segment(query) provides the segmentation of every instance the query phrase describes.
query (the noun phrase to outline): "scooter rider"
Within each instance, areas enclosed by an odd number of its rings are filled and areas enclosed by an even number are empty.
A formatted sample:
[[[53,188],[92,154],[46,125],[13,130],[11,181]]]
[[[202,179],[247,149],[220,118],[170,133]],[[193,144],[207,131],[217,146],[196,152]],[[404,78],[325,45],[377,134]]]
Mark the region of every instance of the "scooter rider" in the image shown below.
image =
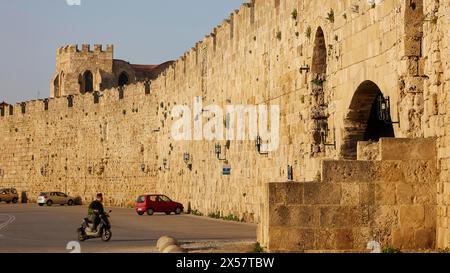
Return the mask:
[[[101,220],[100,215],[104,215],[105,213],[104,208],[102,203],[103,201],[103,195],[104,194],[100,193],[96,195],[96,200],[95,200],[89,205],[88,214],[88,219],[92,222],[94,223],[93,232],[96,232]]]

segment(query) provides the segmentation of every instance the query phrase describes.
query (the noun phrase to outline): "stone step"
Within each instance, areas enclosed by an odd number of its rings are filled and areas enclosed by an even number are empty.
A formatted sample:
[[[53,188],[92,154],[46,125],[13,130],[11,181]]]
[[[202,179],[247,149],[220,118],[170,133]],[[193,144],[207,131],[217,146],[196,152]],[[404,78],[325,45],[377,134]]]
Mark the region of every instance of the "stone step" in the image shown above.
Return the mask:
[[[436,140],[433,138],[418,138],[414,139],[404,138],[381,138],[380,141],[380,160],[436,160],[437,153],[436,146]]]
[[[418,138],[414,139],[404,138],[381,138],[379,142],[363,141],[358,142],[357,149],[357,160],[435,160],[437,155],[435,138]]]
[[[324,160],[322,163],[321,178],[321,182],[333,183],[350,182],[357,183],[383,181],[388,182],[394,182],[407,180],[410,183],[422,183],[433,177],[435,179],[432,175],[437,169],[435,160],[393,160],[371,161],[334,160]]]

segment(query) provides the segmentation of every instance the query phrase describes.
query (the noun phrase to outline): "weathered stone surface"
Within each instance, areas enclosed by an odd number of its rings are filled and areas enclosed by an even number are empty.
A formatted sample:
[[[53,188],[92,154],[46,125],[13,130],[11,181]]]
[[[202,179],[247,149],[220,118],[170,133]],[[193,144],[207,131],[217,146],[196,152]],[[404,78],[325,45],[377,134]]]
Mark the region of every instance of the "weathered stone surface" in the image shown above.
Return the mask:
[[[409,1],[386,0],[374,6],[362,3],[356,7],[347,1],[280,1],[259,0],[244,5],[227,20],[150,82],[133,83],[116,89],[118,74],[127,66],[117,62],[115,71],[111,47],[103,51],[97,46],[91,54],[85,46],[79,53],[76,47],[70,46],[58,51],[56,72],[48,105],[42,100],[2,107],[0,118],[0,187],[15,187],[32,201],[40,191],[57,190],[79,197],[85,202],[90,201],[98,191],[105,194],[107,205],[132,206],[136,197],[144,193],[161,192],[205,214],[216,213],[232,215],[265,225],[276,211],[264,207],[282,205],[289,208],[289,223],[295,213],[289,207],[299,206],[298,218],[312,227],[315,220],[304,206],[314,206],[321,211],[319,222],[330,226],[332,242],[311,243],[310,235],[316,238],[323,229],[299,229],[303,242],[292,243],[283,239],[296,234],[292,229],[284,230],[281,238],[267,226],[262,228],[275,248],[287,250],[324,246],[346,248],[353,239],[353,247],[364,245],[356,239],[370,235],[390,245],[394,236],[397,245],[414,246],[410,239],[436,226],[438,248],[450,247],[450,146],[448,109],[450,88],[449,25],[450,8],[447,1]],[[230,141],[198,139],[194,141],[174,141],[171,130],[177,118],[171,116],[172,107],[184,105],[192,108],[196,96],[203,98],[202,110],[212,104],[220,106],[271,104],[280,106],[279,147],[267,155],[257,153],[254,141]],[[358,140],[378,139],[380,128],[388,130],[401,140],[381,140],[379,162],[374,152],[363,161],[356,161]],[[379,94],[390,98],[390,119],[400,124],[379,123],[373,128],[368,122]],[[87,69],[93,70],[95,94],[83,94],[78,74]],[[317,181],[313,184],[276,185],[267,196],[265,185],[268,181],[288,181],[287,166],[292,167],[293,181]],[[421,227],[420,213],[409,208],[422,205],[426,213]],[[226,157],[227,162],[217,160],[215,144],[223,146],[220,158]],[[396,212],[401,222],[389,221],[384,217]],[[324,10],[336,13],[334,20],[325,20]],[[74,95],[59,98],[55,89],[59,77],[61,95]],[[231,175],[222,175],[224,165],[232,168]],[[378,225],[374,227],[364,226],[366,217]],[[211,118],[190,113],[190,120]],[[407,223],[415,228],[402,228],[402,215]],[[349,215],[356,217],[355,226],[351,225]],[[185,154],[190,154],[191,162],[186,163]],[[388,235],[398,228],[398,236]],[[347,230],[339,234],[339,246],[336,230]],[[337,214],[344,217],[334,221]]]
[[[341,184],[331,184],[319,182],[320,183],[304,183],[304,203],[311,205],[329,204],[333,204],[337,205],[340,204],[341,196]]]
[[[341,186],[342,192],[342,196],[340,204],[342,205],[349,206],[356,206],[360,204],[361,203],[360,198],[360,190],[361,184],[357,183],[342,183]]]
[[[415,139],[389,138],[382,138],[380,141],[381,160],[436,160],[436,144],[435,139],[430,138],[426,139],[423,138]]]
[[[379,159],[380,153],[380,147],[379,142],[361,141],[357,143],[357,160],[375,160]]]
[[[416,228],[423,226],[425,218],[425,212],[424,207],[420,205],[415,205],[417,206],[402,206],[400,209],[400,224],[405,227],[409,227]]]
[[[330,207],[322,207],[320,210],[320,226],[324,228],[345,228],[362,227],[367,225],[369,220],[368,217],[368,208],[361,207],[339,206],[332,206]]]
[[[297,228],[307,228],[315,232],[314,250],[364,250],[369,241],[378,241],[384,246],[392,246],[407,250],[430,248],[435,247],[436,239],[437,214],[436,204],[437,170],[433,159],[427,160],[411,160],[408,156],[407,160],[353,161],[325,161],[323,165],[324,170],[322,179],[329,182],[302,183],[296,187],[304,189],[304,200],[303,204],[285,202],[281,207],[269,202],[269,207],[278,208],[275,210],[271,209],[269,215],[271,222],[268,230],[272,240],[279,241],[270,248],[275,251],[282,251],[291,247],[298,251],[305,251],[314,249],[302,249],[299,244],[294,246],[278,237],[286,235],[287,231],[304,233],[304,229]],[[356,178],[365,176],[363,166],[370,166],[372,181],[358,182]],[[267,187],[283,187],[287,189],[288,185],[272,183]],[[274,227],[282,228],[283,232],[276,228],[277,233],[271,233]],[[339,173],[352,173],[349,175],[336,175]],[[415,145],[422,142],[407,142]],[[424,140],[425,146],[430,143]],[[415,147],[416,151],[422,149]],[[279,189],[288,194],[286,190]]]
[[[307,229],[297,228],[289,229],[281,227],[273,227],[270,233],[271,236],[269,241],[270,243],[269,248],[275,251],[294,252],[300,252],[311,249],[314,249],[315,245],[315,238],[313,229]]]

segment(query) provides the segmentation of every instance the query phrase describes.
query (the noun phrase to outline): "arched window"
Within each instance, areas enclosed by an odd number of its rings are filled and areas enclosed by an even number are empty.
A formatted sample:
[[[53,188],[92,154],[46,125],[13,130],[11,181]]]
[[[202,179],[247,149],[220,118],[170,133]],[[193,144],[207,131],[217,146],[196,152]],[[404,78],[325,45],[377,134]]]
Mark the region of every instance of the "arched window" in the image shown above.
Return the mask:
[[[324,74],[326,73],[327,65],[327,53],[326,44],[325,40],[324,33],[321,27],[319,27],[316,32],[314,44],[313,59],[311,72],[317,74]]]
[[[312,156],[318,156],[327,150],[325,148],[327,143],[331,142],[328,125],[328,120],[329,116],[328,111],[328,104],[326,98],[326,92],[325,87],[327,67],[327,51],[324,33],[321,27],[318,27],[315,37],[311,70],[312,74],[311,83],[311,87],[313,98],[311,109],[311,117],[314,123],[314,128],[311,132],[313,141],[312,150]]]
[[[88,70],[83,74],[81,84],[81,93],[92,92],[94,91],[93,84],[93,76],[92,72]]]
[[[53,84],[54,86],[54,97],[59,97],[61,96],[60,83],[60,79],[59,74],[55,79]]]
[[[129,82],[129,78],[126,72],[122,72],[119,77],[118,84],[121,87],[127,85]]]
[[[64,94],[65,90],[64,85],[65,87],[65,76],[64,72],[61,72],[60,77],[60,84],[59,88],[60,92],[59,91],[59,96],[62,96]]]

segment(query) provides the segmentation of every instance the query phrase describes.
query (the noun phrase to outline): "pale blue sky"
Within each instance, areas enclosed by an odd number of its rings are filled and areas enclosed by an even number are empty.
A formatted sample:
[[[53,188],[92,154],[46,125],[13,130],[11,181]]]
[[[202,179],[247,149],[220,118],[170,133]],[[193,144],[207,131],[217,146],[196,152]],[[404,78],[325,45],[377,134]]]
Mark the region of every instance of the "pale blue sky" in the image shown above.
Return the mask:
[[[245,0],[82,0],[82,6],[68,6],[65,0],[0,0],[0,83],[0,101],[11,103],[35,99],[39,96],[41,98],[49,96],[49,83],[55,70],[55,57],[57,48],[66,44],[98,43],[99,44],[115,44],[115,58],[124,59],[133,63],[154,64],[177,58],[205,36],[212,31],[213,27],[222,22],[233,10],[238,8]]]

